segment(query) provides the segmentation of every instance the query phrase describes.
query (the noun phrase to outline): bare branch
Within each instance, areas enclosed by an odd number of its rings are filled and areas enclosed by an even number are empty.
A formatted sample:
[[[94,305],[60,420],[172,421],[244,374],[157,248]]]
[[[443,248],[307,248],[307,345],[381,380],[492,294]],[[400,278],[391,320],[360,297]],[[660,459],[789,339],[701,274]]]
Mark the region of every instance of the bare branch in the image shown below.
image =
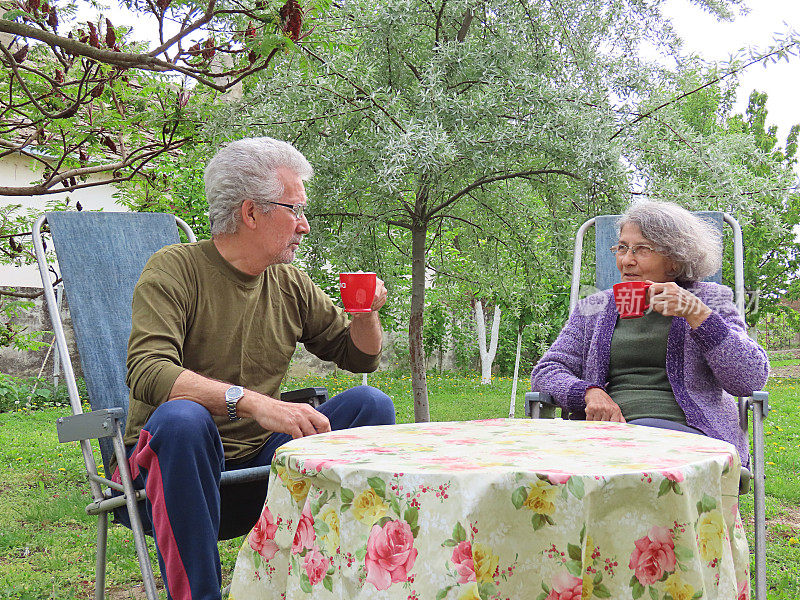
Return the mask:
[[[227,80],[229,72],[214,73],[186,67],[159,59],[149,54],[138,54],[108,50],[97,48],[74,39],[64,37],[17,22],[0,19],[0,32],[41,41],[49,46],[60,48],[72,55],[85,57],[91,60],[127,69],[131,68],[146,71],[162,73],[176,72],[187,76],[208,87],[217,91],[224,92],[231,88],[238,80],[232,82]],[[255,72],[263,67],[247,69],[247,74]],[[218,83],[213,79],[220,79],[225,83]]]
[[[456,40],[459,42],[463,42],[466,37],[474,15],[472,9],[467,9],[461,26],[459,32],[457,33]]]
[[[151,145],[138,148],[122,160],[116,162],[78,168],[69,170],[50,177],[45,184],[20,187],[0,186],[0,195],[15,197],[35,195],[44,195],[67,192],[119,182],[128,181],[133,177],[147,164],[162,154],[178,149],[191,139],[186,138],[161,145]],[[112,173],[111,177],[107,179],[71,184],[61,188],[53,188],[56,184],[89,175],[100,173]],[[116,175],[114,173],[130,167],[134,167],[131,173]]]
[[[577,180],[583,180],[580,176],[569,171],[558,169],[537,169],[535,170],[523,171],[483,177],[479,179],[455,194],[427,213],[428,218],[432,217],[452,204],[468,193],[475,189],[494,182],[517,178],[528,178],[535,175],[543,175],[547,174],[564,175]]]
[[[27,299],[34,299],[39,297],[44,294],[44,290],[40,290],[35,292],[20,292],[9,290],[0,289],[0,296],[5,296],[14,298]]]

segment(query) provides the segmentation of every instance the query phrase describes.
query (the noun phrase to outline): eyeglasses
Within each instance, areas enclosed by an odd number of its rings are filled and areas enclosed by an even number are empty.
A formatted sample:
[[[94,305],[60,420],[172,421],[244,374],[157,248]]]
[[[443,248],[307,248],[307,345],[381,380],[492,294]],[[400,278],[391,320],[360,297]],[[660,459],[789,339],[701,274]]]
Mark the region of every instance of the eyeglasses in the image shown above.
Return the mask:
[[[299,220],[303,218],[306,205],[304,204],[289,204],[266,200],[265,202],[276,205],[288,208],[293,212],[296,219]]]
[[[629,246],[625,244],[618,244],[611,247],[610,251],[618,257],[623,257],[630,251],[633,256],[643,259],[647,259],[658,251],[650,245],[640,244]]]

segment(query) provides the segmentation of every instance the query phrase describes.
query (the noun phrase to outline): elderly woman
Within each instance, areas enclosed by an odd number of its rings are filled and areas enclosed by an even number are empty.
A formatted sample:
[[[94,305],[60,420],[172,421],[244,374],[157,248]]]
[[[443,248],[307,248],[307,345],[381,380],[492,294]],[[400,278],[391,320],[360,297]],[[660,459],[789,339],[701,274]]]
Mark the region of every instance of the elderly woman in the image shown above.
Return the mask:
[[[738,406],[733,396],[746,395],[762,388],[768,378],[768,362],[765,351],[747,335],[746,326],[735,307],[731,290],[719,284],[699,281],[717,271],[721,263],[721,236],[714,227],[674,203],[643,201],[632,204],[620,219],[618,243],[611,248],[623,281],[644,281],[652,284],[649,290],[650,309],[643,318],[619,319],[611,289],[580,301],[552,346],[532,371],[532,389],[549,393],[559,405],[570,411],[585,411],[586,419],[625,422],[703,434],[735,444],[744,465],[749,463],[746,437],[738,425]]]

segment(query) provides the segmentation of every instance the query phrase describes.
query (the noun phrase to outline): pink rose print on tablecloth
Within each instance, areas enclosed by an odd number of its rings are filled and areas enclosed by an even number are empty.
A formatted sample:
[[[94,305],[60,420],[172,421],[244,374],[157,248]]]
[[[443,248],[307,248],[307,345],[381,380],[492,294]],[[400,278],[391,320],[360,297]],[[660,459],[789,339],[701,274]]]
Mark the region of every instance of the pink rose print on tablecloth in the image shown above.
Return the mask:
[[[582,579],[573,576],[565,572],[561,572],[553,577],[551,589],[545,600],[581,600],[583,585]]]
[[[629,563],[629,568],[634,571],[635,576],[641,585],[652,585],[662,577],[665,572],[671,572],[675,570],[676,562],[674,551],[674,545],[670,531],[665,527],[653,526],[648,535],[635,541],[635,548],[631,555]]]
[[[324,469],[329,469],[338,464],[347,464],[352,461],[345,458],[330,459],[314,458],[308,458],[303,461],[303,468],[306,470],[315,470],[316,472],[320,472]]]
[[[265,507],[260,518],[248,536],[248,540],[250,547],[265,559],[270,561],[274,556],[279,548],[274,541],[275,534],[277,530],[277,526],[269,509]]]
[[[471,544],[469,541],[462,541],[456,545],[452,554],[451,559],[459,576],[458,583],[462,584],[467,582],[476,581],[476,576],[474,568],[474,563]]]
[[[367,543],[367,553],[365,559],[367,574],[366,581],[373,584],[378,590],[387,589],[392,583],[405,582],[408,578],[408,573],[413,567],[419,551],[413,547],[414,540],[409,523],[399,520],[393,520],[385,523],[382,527],[376,524],[371,529]]]
[[[738,583],[737,590],[737,600],[750,600],[749,589],[749,580],[745,580]]]
[[[310,512],[310,504],[307,500],[297,526],[297,529],[292,544],[292,554],[296,554],[301,552],[306,548],[310,549],[314,547],[315,543],[314,519]]]
[[[551,484],[557,485],[562,484],[566,484],[570,478],[571,478],[572,474],[564,471],[554,469],[552,470],[546,470],[538,469],[537,471],[538,473],[546,476]]]
[[[684,479],[684,475],[680,470],[676,469],[668,469],[660,472],[664,477],[671,481],[676,482],[682,482]]]
[[[320,582],[325,576],[332,562],[332,559],[324,557],[316,546],[309,551],[306,555],[303,564],[306,573],[312,586]]]

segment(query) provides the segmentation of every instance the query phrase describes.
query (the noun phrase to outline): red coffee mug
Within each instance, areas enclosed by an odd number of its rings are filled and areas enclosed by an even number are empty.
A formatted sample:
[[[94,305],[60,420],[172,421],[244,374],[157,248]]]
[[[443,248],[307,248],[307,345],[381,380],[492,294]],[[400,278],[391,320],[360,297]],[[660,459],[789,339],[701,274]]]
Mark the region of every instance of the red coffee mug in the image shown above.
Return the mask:
[[[650,307],[648,300],[648,292],[651,284],[640,281],[630,281],[618,283],[613,286],[613,292],[616,305],[620,318],[626,319],[642,317]]]
[[[362,313],[371,312],[371,306],[374,299],[376,284],[376,273],[352,272],[348,273],[340,273],[340,291],[345,311],[352,313]]]

